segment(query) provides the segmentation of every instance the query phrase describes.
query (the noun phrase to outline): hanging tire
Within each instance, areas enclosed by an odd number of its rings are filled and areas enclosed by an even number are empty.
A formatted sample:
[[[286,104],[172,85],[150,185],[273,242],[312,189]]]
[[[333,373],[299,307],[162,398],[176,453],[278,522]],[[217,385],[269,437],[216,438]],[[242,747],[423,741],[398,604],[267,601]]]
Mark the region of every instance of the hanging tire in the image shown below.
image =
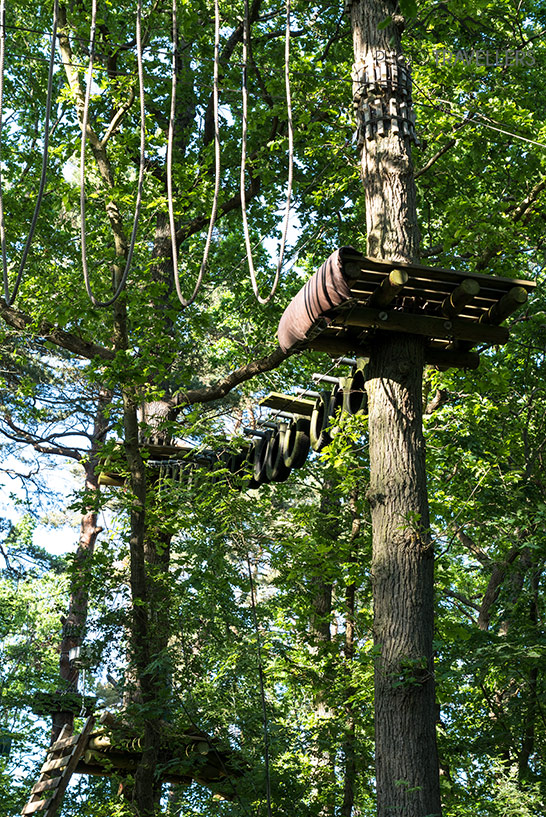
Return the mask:
[[[331,437],[328,431],[332,417],[331,410],[333,403],[330,393],[324,392],[316,399],[315,406],[311,415],[310,428],[310,440],[313,450],[318,452],[331,442]]]
[[[232,454],[230,460],[228,467],[231,473],[237,476],[243,476],[247,470],[246,466],[250,449],[248,445],[246,448]]]
[[[242,478],[241,490],[255,489],[259,487],[259,483],[254,478],[254,463],[255,459],[259,454],[259,450],[264,441],[260,438],[253,440],[246,451],[246,455],[243,463],[242,464],[240,474]]]
[[[269,435],[268,436],[259,438],[254,442],[253,447],[252,472],[251,487],[256,488],[263,484],[268,482],[266,470],[266,460]]]
[[[361,415],[367,413],[367,394],[365,388],[366,377],[364,369],[359,369],[354,372],[352,377],[347,379],[347,382],[343,390],[343,411],[352,415]]]
[[[285,434],[283,442],[283,460],[286,467],[291,468],[300,468],[305,464],[310,448],[310,421],[306,418],[300,418],[291,422]]]
[[[291,468],[285,465],[283,454],[284,441],[287,431],[287,425],[282,423],[269,439],[267,448],[266,459],[266,474],[269,482],[282,482],[286,480],[291,472]]]

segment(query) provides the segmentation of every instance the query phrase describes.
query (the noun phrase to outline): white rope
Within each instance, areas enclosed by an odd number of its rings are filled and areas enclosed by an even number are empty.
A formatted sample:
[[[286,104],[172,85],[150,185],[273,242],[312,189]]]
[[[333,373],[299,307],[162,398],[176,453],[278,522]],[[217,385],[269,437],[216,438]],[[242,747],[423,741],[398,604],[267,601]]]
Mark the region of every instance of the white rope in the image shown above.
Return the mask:
[[[47,173],[53,81],[54,64],[58,17],[58,0],[54,1],[53,26],[49,64],[42,159],[42,167],[38,193],[28,235],[25,244],[13,290],[10,294],[9,285],[5,226],[2,181],[2,159],[1,155],[2,137],[3,102],[5,63],[5,44],[6,36],[5,13],[5,0],[1,0],[0,7],[0,159],[0,239],[2,263],[4,298],[8,306],[12,305],[17,295],[22,278],[41,207],[45,186]]]
[[[86,205],[85,186],[85,152],[90,99],[92,81],[97,12],[97,0],[93,0],[92,8],[89,49],[90,53],[82,120],[82,133],[80,163],[80,200],[81,222],[81,243],[82,265],[85,285],[87,293],[94,306],[101,307],[107,307],[116,302],[125,287],[132,262],[141,207],[145,162],[145,113],[141,23],[142,13],[142,1],[138,0],[136,26],[137,67],[138,74],[140,103],[140,150],[139,173],[133,225],[124,271],[112,297],[108,300],[102,302],[96,298],[91,287],[87,260],[86,237],[86,222],[85,209]]]
[[[178,249],[177,245],[173,198],[172,170],[174,135],[174,124],[176,108],[177,60],[177,31],[176,0],[173,0],[172,9],[173,43],[171,107],[170,111],[167,154],[167,192],[174,280],[178,298],[182,306],[186,307],[194,302],[201,287],[205,270],[208,260],[217,213],[220,188],[221,158],[219,123],[219,62],[220,24],[219,1],[215,0],[215,32],[214,55],[213,94],[215,158],[215,183],[212,208],[204,251],[203,258],[193,292],[187,300],[181,292],[178,264]]]
[[[273,299],[277,288],[282,267],[289,223],[293,178],[293,160],[294,156],[293,133],[293,122],[291,102],[289,63],[290,59],[290,17],[291,11],[290,0],[286,0],[285,59],[285,81],[288,128],[288,148],[289,164],[284,223],[280,248],[275,277],[270,293],[265,298],[260,295],[257,283],[247,217],[245,181],[248,121],[248,54],[250,39],[250,23],[249,0],[245,0],[245,13],[243,27],[243,72],[242,95],[242,140],[240,186],[241,208],[247,258],[253,291],[259,303],[265,305]]]

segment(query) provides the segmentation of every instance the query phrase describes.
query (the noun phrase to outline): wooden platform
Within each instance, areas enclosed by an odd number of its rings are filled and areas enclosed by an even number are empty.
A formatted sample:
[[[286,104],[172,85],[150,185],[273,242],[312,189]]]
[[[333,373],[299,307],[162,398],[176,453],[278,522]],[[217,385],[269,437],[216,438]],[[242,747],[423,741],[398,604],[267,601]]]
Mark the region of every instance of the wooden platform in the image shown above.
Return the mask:
[[[59,739],[49,749],[38,780],[31,791],[30,798],[20,814],[24,816],[40,812],[40,817],[55,817],[62,803],[63,796],[73,774],[80,774],[105,777],[124,776],[135,771],[141,759],[143,739],[130,730],[109,713],[105,713],[101,719],[101,726],[94,730],[95,721],[93,717],[88,718],[81,733],[66,737],[64,729]],[[218,741],[196,727],[192,726],[180,732],[173,732],[165,734],[161,752],[161,781],[189,786],[194,780],[210,789],[216,798],[233,799],[236,795],[235,781],[245,773],[248,767],[237,751],[221,747]]]
[[[326,352],[334,356],[349,354],[369,355],[374,338],[378,332],[389,331],[422,335],[427,339],[426,362],[446,368],[453,366],[476,368],[479,362],[479,355],[473,348],[505,344],[509,336],[508,329],[500,324],[525,303],[535,284],[531,281],[492,276],[361,257],[346,257],[345,269],[349,268],[351,299],[330,311],[331,324],[306,343],[308,348]]]

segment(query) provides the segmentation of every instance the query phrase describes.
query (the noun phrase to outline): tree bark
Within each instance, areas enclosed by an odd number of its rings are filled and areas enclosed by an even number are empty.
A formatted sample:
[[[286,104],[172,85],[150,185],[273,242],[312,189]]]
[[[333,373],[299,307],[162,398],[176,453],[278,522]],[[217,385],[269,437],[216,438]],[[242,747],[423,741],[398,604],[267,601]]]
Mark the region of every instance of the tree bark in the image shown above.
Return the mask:
[[[368,370],[370,461],[370,500],[373,535],[374,640],[378,651],[375,670],[375,724],[377,817],[429,817],[441,815],[433,669],[433,550],[430,538],[422,416],[422,380],[425,340],[413,335],[378,333],[372,347]],[[397,132],[387,121],[385,134],[363,139],[361,166],[366,199],[368,255],[410,262],[418,258],[419,240],[416,211],[416,195],[409,137]],[[400,39],[402,21],[394,2],[356,0],[351,7],[355,62],[378,60],[378,53],[392,55],[400,65],[402,58]],[[389,17],[391,21],[385,28],[378,28]]]
[[[343,745],[344,765],[343,798],[340,814],[344,817],[351,817],[354,808],[355,792],[355,785],[357,773],[356,740],[356,722],[354,700],[355,689],[353,680],[356,633],[356,597],[357,587],[355,582],[351,581],[345,588],[345,629],[344,658],[346,681],[346,694],[345,711],[346,715],[345,734]],[[351,495],[350,504],[352,519],[350,543],[352,548],[349,554],[349,563],[354,564],[358,561],[359,538],[361,527],[361,517],[357,506],[358,492],[358,486]]]
[[[330,723],[334,714],[330,702],[331,677],[327,669],[319,677],[314,696],[314,708],[317,719],[317,742],[312,748],[312,754],[314,769],[314,790],[319,801],[318,813],[319,817],[331,817],[335,808],[335,752],[332,746]],[[324,577],[321,566],[317,565],[317,572],[311,583],[311,611],[309,629],[311,644],[320,662],[326,657],[332,640],[331,625],[333,585],[330,577]],[[332,479],[326,479],[322,487],[317,533],[319,537],[337,542],[340,533],[339,526],[340,505],[335,483]]]
[[[91,504],[80,521],[80,535],[75,557],[68,611],[63,623],[62,640],[60,646],[59,673],[61,682],[60,691],[69,689],[77,692],[79,675],[79,670],[69,658],[70,650],[81,645],[87,618],[89,569],[97,538],[102,529],[97,524],[97,512]],[[88,460],[84,463],[85,473],[85,490],[94,493],[99,493],[97,465],[99,452],[104,442],[108,421],[105,415],[105,409],[111,399],[111,392],[101,389],[99,393],[92,436],[92,442]],[[66,724],[71,735],[73,730],[74,712],[60,711],[53,714],[52,721],[51,742],[55,741]]]

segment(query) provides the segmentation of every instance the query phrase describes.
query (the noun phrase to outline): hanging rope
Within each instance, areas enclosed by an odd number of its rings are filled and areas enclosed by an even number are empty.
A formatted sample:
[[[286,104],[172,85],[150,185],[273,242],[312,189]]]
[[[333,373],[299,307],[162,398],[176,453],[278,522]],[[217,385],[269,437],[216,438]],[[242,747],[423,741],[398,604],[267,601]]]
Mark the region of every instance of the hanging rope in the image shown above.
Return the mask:
[[[215,159],[215,183],[212,208],[203,258],[193,292],[189,299],[185,298],[181,291],[178,264],[178,253],[174,212],[172,181],[172,168],[176,103],[178,40],[177,29],[176,0],[173,0],[172,11],[173,45],[172,68],[172,84],[167,153],[167,184],[168,206],[171,239],[174,280],[178,298],[182,306],[186,307],[194,302],[200,289],[208,259],[217,212],[220,187],[221,158],[220,151],[219,114],[219,61],[220,25],[219,2],[215,0],[215,32],[214,55],[213,95]]]
[[[93,305],[99,307],[107,307],[116,302],[125,287],[132,262],[141,207],[145,160],[145,113],[141,23],[142,11],[142,1],[138,0],[137,8],[136,31],[137,66],[140,102],[140,150],[139,173],[133,225],[124,271],[112,297],[108,300],[102,302],[96,298],[91,288],[87,261],[86,238],[86,223],[85,210],[86,206],[85,187],[85,152],[93,69],[97,11],[97,0],[93,0],[92,8],[89,51],[90,53],[82,120],[82,133],[80,163],[80,194],[82,266],[86,291]]]
[[[259,303],[264,305],[271,301],[275,294],[278,284],[283,261],[289,223],[293,176],[293,123],[291,101],[289,68],[290,54],[290,0],[286,0],[285,60],[285,81],[288,128],[288,144],[289,164],[284,224],[275,278],[269,295],[264,298],[260,295],[257,283],[249,231],[246,206],[245,178],[248,122],[247,116],[248,108],[248,55],[250,40],[250,21],[249,0],[245,0],[244,7],[243,40],[243,70],[242,93],[242,144],[240,186],[241,208],[247,258],[253,291]]]
[[[58,0],[54,1],[54,13],[48,76],[41,174],[38,193],[29,231],[22,254],[14,286],[11,294],[9,286],[4,211],[2,181],[2,163],[1,159],[4,77],[6,29],[5,20],[5,0],[1,0],[0,7],[0,26],[1,30],[0,43],[0,240],[2,260],[4,299],[9,307],[13,304],[17,295],[22,278],[41,207],[46,181],[48,161],[48,151],[50,131],[50,117],[51,113],[54,65],[57,26],[58,20]]]

